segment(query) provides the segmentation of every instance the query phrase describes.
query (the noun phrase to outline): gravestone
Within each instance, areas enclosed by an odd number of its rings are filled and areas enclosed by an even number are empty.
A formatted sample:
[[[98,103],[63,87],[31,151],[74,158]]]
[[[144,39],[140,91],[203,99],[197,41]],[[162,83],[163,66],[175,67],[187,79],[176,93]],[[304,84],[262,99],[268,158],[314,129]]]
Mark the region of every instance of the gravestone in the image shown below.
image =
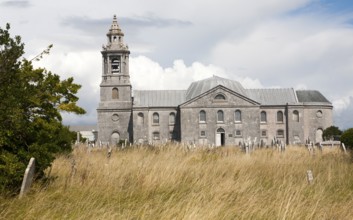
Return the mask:
[[[108,160],[111,156],[112,152],[112,148],[110,147],[108,149],[107,156]]]
[[[249,146],[247,144],[245,147],[246,154],[250,154]]]
[[[25,171],[20,193],[19,198],[22,198],[27,191],[28,191],[31,186],[33,180],[35,168],[35,158],[32,157],[30,160],[28,165]]]
[[[312,184],[314,179],[313,174],[311,170],[307,170],[307,180],[309,184]]]
[[[76,162],[74,158],[72,158],[71,163],[71,175],[69,176],[74,177],[75,175],[77,170],[76,166]]]
[[[77,143],[80,143],[80,132],[77,132]]]
[[[344,143],[342,143],[342,147],[344,151],[345,154],[347,154],[347,151]]]

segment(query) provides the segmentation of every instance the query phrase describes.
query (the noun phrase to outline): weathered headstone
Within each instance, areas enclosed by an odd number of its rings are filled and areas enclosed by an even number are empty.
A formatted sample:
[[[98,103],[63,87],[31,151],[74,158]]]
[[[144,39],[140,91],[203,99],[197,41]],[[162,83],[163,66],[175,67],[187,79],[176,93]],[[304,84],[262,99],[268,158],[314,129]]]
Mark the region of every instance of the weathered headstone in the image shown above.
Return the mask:
[[[246,154],[250,154],[249,146],[247,144],[245,147]]]
[[[77,143],[81,142],[80,141],[80,132],[77,132]]]
[[[314,179],[313,174],[311,170],[307,170],[307,180],[309,184],[312,184]]]
[[[315,154],[313,145],[314,144],[311,143],[307,144],[307,147],[310,155],[314,155]]]
[[[347,151],[344,143],[342,143],[342,147],[345,154],[347,154]]]
[[[20,193],[19,198],[22,198],[27,191],[28,191],[31,186],[33,180],[35,168],[35,158],[32,157],[30,160],[28,165],[25,171]]]
[[[112,148],[110,147],[108,149],[107,156],[108,160],[111,156],[112,152]]]
[[[281,143],[280,146],[280,150],[282,153],[285,152],[286,148],[286,145],[283,143]]]
[[[76,166],[76,162],[74,158],[71,160],[71,177],[74,177],[76,173],[76,169],[77,171]]]

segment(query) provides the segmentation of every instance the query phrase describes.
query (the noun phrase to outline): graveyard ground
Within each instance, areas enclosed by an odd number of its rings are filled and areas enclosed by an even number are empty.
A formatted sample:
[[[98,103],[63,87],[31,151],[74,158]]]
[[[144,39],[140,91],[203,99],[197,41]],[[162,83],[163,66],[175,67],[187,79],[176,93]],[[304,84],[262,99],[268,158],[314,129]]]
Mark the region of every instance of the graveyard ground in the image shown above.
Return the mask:
[[[353,219],[353,164],[352,157],[343,153],[338,149],[325,148],[323,152],[316,151],[315,155],[310,155],[305,147],[288,147],[284,154],[274,149],[265,149],[257,150],[248,155],[234,147],[227,147],[216,149],[197,149],[189,150],[174,146],[152,148],[144,147],[120,150],[114,149],[109,159],[106,150],[93,149],[89,154],[83,146],[76,149],[71,156],[61,156],[55,160],[52,169],[47,171],[50,176],[49,180],[42,184],[35,184],[27,195],[21,199],[0,197],[0,219],[196,219]],[[313,178],[312,184],[307,182],[307,170],[312,170]]]

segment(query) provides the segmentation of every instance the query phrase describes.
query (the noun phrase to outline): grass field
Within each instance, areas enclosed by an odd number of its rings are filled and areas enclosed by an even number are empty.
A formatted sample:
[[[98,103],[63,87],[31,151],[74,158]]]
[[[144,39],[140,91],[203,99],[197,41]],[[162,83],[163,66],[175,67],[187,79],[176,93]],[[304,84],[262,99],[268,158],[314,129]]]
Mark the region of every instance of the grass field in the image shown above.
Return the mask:
[[[1,198],[0,209],[0,219],[193,219],[343,219],[353,219],[353,165],[351,157],[338,150],[325,149],[323,153],[318,152],[312,157],[304,147],[288,147],[284,154],[272,149],[260,149],[248,155],[233,147],[226,147],[212,150],[204,149],[197,149],[190,151],[174,146],[150,148],[144,147],[123,150],[114,150],[109,160],[106,150],[94,150],[89,153],[83,148],[76,149],[70,157],[60,157],[54,162],[50,175],[54,179],[49,183],[42,185],[37,184],[24,198]],[[307,170],[312,170],[314,177],[313,183],[309,184],[306,176]]]

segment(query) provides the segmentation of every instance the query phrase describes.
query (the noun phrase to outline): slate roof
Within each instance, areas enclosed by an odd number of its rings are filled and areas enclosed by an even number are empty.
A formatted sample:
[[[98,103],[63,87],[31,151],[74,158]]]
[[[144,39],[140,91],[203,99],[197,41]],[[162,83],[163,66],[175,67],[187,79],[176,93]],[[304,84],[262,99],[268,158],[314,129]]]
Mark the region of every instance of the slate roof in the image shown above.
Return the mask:
[[[221,85],[229,89],[242,95],[247,96],[246,91],[242,85],[239,82],[223,78],[216,76],[212,76],[214,77],[206,78],[206,79],[194,82],[190,85],[186,92],[186,100],[189,100],[219,85]]]
[[[185,102],[185,94],[186,90],[134,90],[134,106],[137,107],[176,107],[184,102]]]
[[[327,103],[331,104],[319,91],[313,90],[298,90],[296,92],[298,99],[299,102],[307,103],[311,102],[312,103]]]
[[[320,92],[313,90],[302,90],[296,91],[292,88],[268,89],[245,89],[239,82],[223,78],[216,76],[214,76],[209,78],[191,83],[191,84],[187,90],[134,90],[134,107],[176,107],[191,99],[204,93],[219,85],[221,85],[233,91],[257,102],[264,106],[269,105],[281,105],[301,103],[331,104]]]
[[[297,103],[296,97],[294,89],[290,88],[281,88],[279,89],[247,89],[248,97],[253,100],[258,102],[262,105],[284,105],[288,103],[290,104]]]

